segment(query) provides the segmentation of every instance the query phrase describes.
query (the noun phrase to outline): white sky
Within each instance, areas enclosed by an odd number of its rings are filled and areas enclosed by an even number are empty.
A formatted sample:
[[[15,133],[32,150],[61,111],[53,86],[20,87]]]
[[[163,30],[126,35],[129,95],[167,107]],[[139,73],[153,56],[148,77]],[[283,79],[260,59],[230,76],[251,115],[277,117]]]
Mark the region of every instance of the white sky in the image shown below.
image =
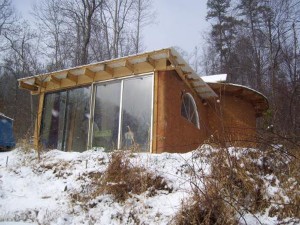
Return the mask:
[[[143,40],[147,51],[164,48],[172,46],[177,46],[189,53],[191,53],[195,46],[203,44],[203,40],[202,36],[209,28],[209,23],[205,21],[206,11],[206,0],[153,0],[153,7],[156,11],[154,20],[155,22],[145,28],[143,32]],[[12,0],[13,3],[18,11],[27,19],[33,3],[39,0]]]

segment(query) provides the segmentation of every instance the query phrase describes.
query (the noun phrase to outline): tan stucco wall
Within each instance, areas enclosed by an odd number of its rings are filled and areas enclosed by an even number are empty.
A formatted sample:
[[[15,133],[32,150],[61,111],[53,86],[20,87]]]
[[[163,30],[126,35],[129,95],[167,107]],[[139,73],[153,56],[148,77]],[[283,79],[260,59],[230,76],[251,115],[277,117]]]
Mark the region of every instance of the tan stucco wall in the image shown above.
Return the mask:
[[[194,95],[181,79],[175,71],[162,71],[158,72],[157,93],[157,116],[156,151],[157,153],[166,152],[187,152],[197,148],[208,137],[209,131],[207,121],[207,107],[204,107],[199,97]],[[200,129],[199,129],[181,115],[181,98],[184,92],[192,93],[197,106],[200,120]]]
[[[229,95],[223,92],[219,103],[215,101],[210,101],[208,109],[209,121],[210,126],[214,141],[218,141],[222,144],[240,146],[251,146],[255,139],[256,129],[256,119],[255,112],[254,108],[252,104],[238,97]]]

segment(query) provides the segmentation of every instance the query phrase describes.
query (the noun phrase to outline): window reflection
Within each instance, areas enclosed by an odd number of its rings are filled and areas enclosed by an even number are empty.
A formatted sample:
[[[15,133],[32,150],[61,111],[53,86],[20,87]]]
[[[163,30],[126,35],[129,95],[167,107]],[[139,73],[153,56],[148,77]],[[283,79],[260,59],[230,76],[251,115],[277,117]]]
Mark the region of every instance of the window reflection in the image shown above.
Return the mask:
[[[133,149],[137,151],[149,151],[150,147],[151,131],[151,117],[152,113],[151,109],[152,101],[152,82],[153,76],[144,76],[144,77],[125,79],[126,80],[110,83],[103,83],[96,85],[95,108],[94,112],[93,135],[93,147],[102,147],[108,151],[119,148],[122,149]],[[121,117],[121,123],[118,122]]]
[[[65,91],[46,94],[45,99],[41,128],[41,143],[45,148],[54,149],[59,149],[67,151],[82,151],[86,150],[87,142],[88,129],[89,113],[89,109],[90,87],[84,87]]]
[[[91,143],[93,147],[102,147],[108,151],[120,148],[123,149],[133,149],[137,151],[149,151],[151,138],[152,95],[153,83],[153,75],[121,80],[113,82],[108,82],[95,85],[95,105],[91,131],[92,131]],[[82,151],[86,150],[90,116],[90,86],[53,93],[49,93],[45,95],[43,114],[42,119],[40,141],[45,148],[58,149],[69,151]]]
[[[113,83],[103,84],[96,86],[95,107],[94,111],[93,134],[93,147],[102,147],[106,150],[110,150],[117,149],[118,139],[119,114],[120,95],[121,87],[121,82],[117,82]]]
[[[122,115],[122,143],[121,148],[126,149],[135,149],[144,151],[148,151],[150,146],[151,126],[151,114],[152,92],[152,77],[147,77],[124,80],[123,102]]]

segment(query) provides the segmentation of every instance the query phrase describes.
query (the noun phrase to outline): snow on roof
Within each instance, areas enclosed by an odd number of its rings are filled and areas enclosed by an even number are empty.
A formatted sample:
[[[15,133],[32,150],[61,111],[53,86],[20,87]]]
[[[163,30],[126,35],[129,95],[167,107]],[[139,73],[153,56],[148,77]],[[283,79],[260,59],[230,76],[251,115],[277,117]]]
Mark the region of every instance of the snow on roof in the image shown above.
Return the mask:
[[[208,83],[224,82],[226,82],[227,76],[227,74],[215,74],[217,75],[213,75],[201,76],[201,78],[202,80]]]

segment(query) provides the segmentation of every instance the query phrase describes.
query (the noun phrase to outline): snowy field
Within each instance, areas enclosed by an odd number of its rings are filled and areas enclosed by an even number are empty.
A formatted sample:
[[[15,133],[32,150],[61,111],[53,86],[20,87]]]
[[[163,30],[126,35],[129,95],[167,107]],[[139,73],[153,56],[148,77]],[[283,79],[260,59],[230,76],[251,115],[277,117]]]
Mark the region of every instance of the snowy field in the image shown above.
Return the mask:
[[[104,173],[112,155],[99,151],[92,150],[81,153],[53,150],[42,154],[39,162],[34,151],[25,153],[19,148],[9,152],[0,152],[0,225],[7,224],[11,225],[38,224],[137,224],[173,224],[173,218],[180,208],[182,200],[187,199],[191,193],[191,167],[195,172],[195,166],[201,168],[201,173],[209,175],[210,165],[197,156],[197,150],[184,154],[150,154],[142,153],[129,155],[131,165],[139,165],[156,174],[163,176],[168,185],[172,187],[172,191],[157,191],[155,195],[144,193],[137,195],[133,195],[123,203],[115,202],[113,196],[105,194],[97,196],[84,205],[72,197],[79,193],[88,195],[93,187],[91,174]],[[276,217],[269,217],[265,215],[249,215],[245,214],[247,224],[277,224]],[[246,224],[241,219],[240,224]]]

